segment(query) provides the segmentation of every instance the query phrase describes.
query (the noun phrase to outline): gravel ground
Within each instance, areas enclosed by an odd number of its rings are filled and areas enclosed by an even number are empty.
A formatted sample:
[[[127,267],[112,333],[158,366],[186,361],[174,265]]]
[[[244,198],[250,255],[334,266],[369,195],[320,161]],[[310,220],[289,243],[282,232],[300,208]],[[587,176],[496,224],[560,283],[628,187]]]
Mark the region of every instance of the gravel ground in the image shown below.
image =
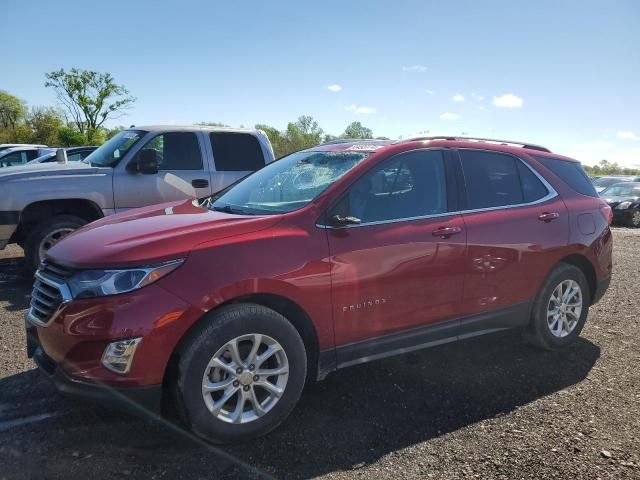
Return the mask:
[[[17,249],[3,251],[0,263],[0,478],[57,478],[74,479],[115,477],[168,479],[177,478],[330,478],[334,479],[421,478],[614,478],[640,478],[640,352],[637,332],[640,327],[639,277],[640,271],[640,231],[615,229],[615,272],[611,288],[603,300],[592,308],[582,337],[573,348],[563,352],[542,352],[529,348],[513,333],[500,334],[361,365],[332,374],[323,382],[306,389],[300,404],[286,423],[268,437],[240,446],[218,449],[200,443],[170,425],[150,419],[141,419],[60,397],[26,358],[23,334],[23,317],[30,289],[29,280],[21,275],[20,254]]]

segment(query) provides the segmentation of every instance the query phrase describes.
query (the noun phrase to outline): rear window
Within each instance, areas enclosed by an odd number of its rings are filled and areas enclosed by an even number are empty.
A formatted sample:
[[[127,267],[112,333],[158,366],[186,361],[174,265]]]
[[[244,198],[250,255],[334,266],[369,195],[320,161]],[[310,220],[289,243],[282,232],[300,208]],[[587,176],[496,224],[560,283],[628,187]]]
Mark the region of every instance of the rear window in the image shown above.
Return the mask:
[[[559,177],[576,192],[587,196],[598,197],[596,190],[580,163],[568,161],[552,157],[546,157],[535,155],[531,156],[537,160]]]
[[[265,164],[263,153],[258,141],[253,135],[240,133],[218,132],[211,132],[210,139],[216,171],[255,171],[263,167]]]

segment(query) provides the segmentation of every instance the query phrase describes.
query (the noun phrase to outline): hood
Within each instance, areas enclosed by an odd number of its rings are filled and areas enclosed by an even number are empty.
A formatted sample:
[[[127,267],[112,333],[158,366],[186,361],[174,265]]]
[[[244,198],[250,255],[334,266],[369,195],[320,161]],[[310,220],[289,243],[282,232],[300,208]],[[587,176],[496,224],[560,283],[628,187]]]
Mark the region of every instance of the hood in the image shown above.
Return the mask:
[[[69,162],[65,164],[60,164],[56,162],[50,162],[46,163],[30,163],[18,166],[6,167],[0,169],[0,182],[16,180],[42,178],[40,177],[67,175],[89,175],[98,172],[99,168],[82,162]]]
[[[280,216],[242,216],[213,211],[194,205],[194,201],[180,201],[136,209],[106,217],[90,224],[69,235],[49,250],[47,256],[54,262],[73,268],[92,268],[141,266],[184,257],[200,244],[225,238],[254,232],[274,225],[280,220]]]
[[[625,201],[637,202],[639,198],[640,197],[634,196],[603,196],[602,198],[609,206],[614,207],[621,203]]]

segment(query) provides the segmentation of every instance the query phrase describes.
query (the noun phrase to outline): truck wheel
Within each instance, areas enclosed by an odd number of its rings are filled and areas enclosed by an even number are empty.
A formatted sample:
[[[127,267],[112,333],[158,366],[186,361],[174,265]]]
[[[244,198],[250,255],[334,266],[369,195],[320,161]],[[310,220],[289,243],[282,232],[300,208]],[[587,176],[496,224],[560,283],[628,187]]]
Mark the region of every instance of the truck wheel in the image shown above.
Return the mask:
[[[306,378],[306,353],[303,341],[295,328],[280,314],[268,308],[254,304],[235,304],[218,309],[204,319],[179,350],[176,376],[172,385],[177,413],[185,425],[199,436],[210,442],[218,444],[242,442],[265,434],[277,427],[290,413],[300,397]]]
[[[561,263],[552,272],[544,283],[535,300],[532,310],[531,322],[528,329],[525,333],[525,339],[533,345],[546,350],[556,350],[566,347],[575,341],[579,335],[586,321],[590,304],[590,289],[586,278],[582,270],[572,265]]]
[[[71,215],[58,215],[51,218],[44,220],[36,225],[28,235],[24,244],[26,268],[32,273],[37,269],[39,264],[44,258],[45,252],[66,235],[86,224],[87,220]]]

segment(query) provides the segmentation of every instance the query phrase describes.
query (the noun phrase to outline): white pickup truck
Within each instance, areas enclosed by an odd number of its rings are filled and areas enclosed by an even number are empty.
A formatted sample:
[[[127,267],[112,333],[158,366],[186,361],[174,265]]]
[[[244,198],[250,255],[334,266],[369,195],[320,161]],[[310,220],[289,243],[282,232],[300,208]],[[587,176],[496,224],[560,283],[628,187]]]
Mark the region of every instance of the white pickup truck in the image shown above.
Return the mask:
[[[274,160],[273,150],[265,133],[259,130],[237,129],[200,126],[147,126],[132,127],[117,134],[81,162],[51,163],[4,168],[0,172],[0,250],[10,243],[16,243],[24,248],[27,268],[34,271],[48,249],[65,235],[85,224],[107,215],[133,208],[174,200],[207,197]]]

